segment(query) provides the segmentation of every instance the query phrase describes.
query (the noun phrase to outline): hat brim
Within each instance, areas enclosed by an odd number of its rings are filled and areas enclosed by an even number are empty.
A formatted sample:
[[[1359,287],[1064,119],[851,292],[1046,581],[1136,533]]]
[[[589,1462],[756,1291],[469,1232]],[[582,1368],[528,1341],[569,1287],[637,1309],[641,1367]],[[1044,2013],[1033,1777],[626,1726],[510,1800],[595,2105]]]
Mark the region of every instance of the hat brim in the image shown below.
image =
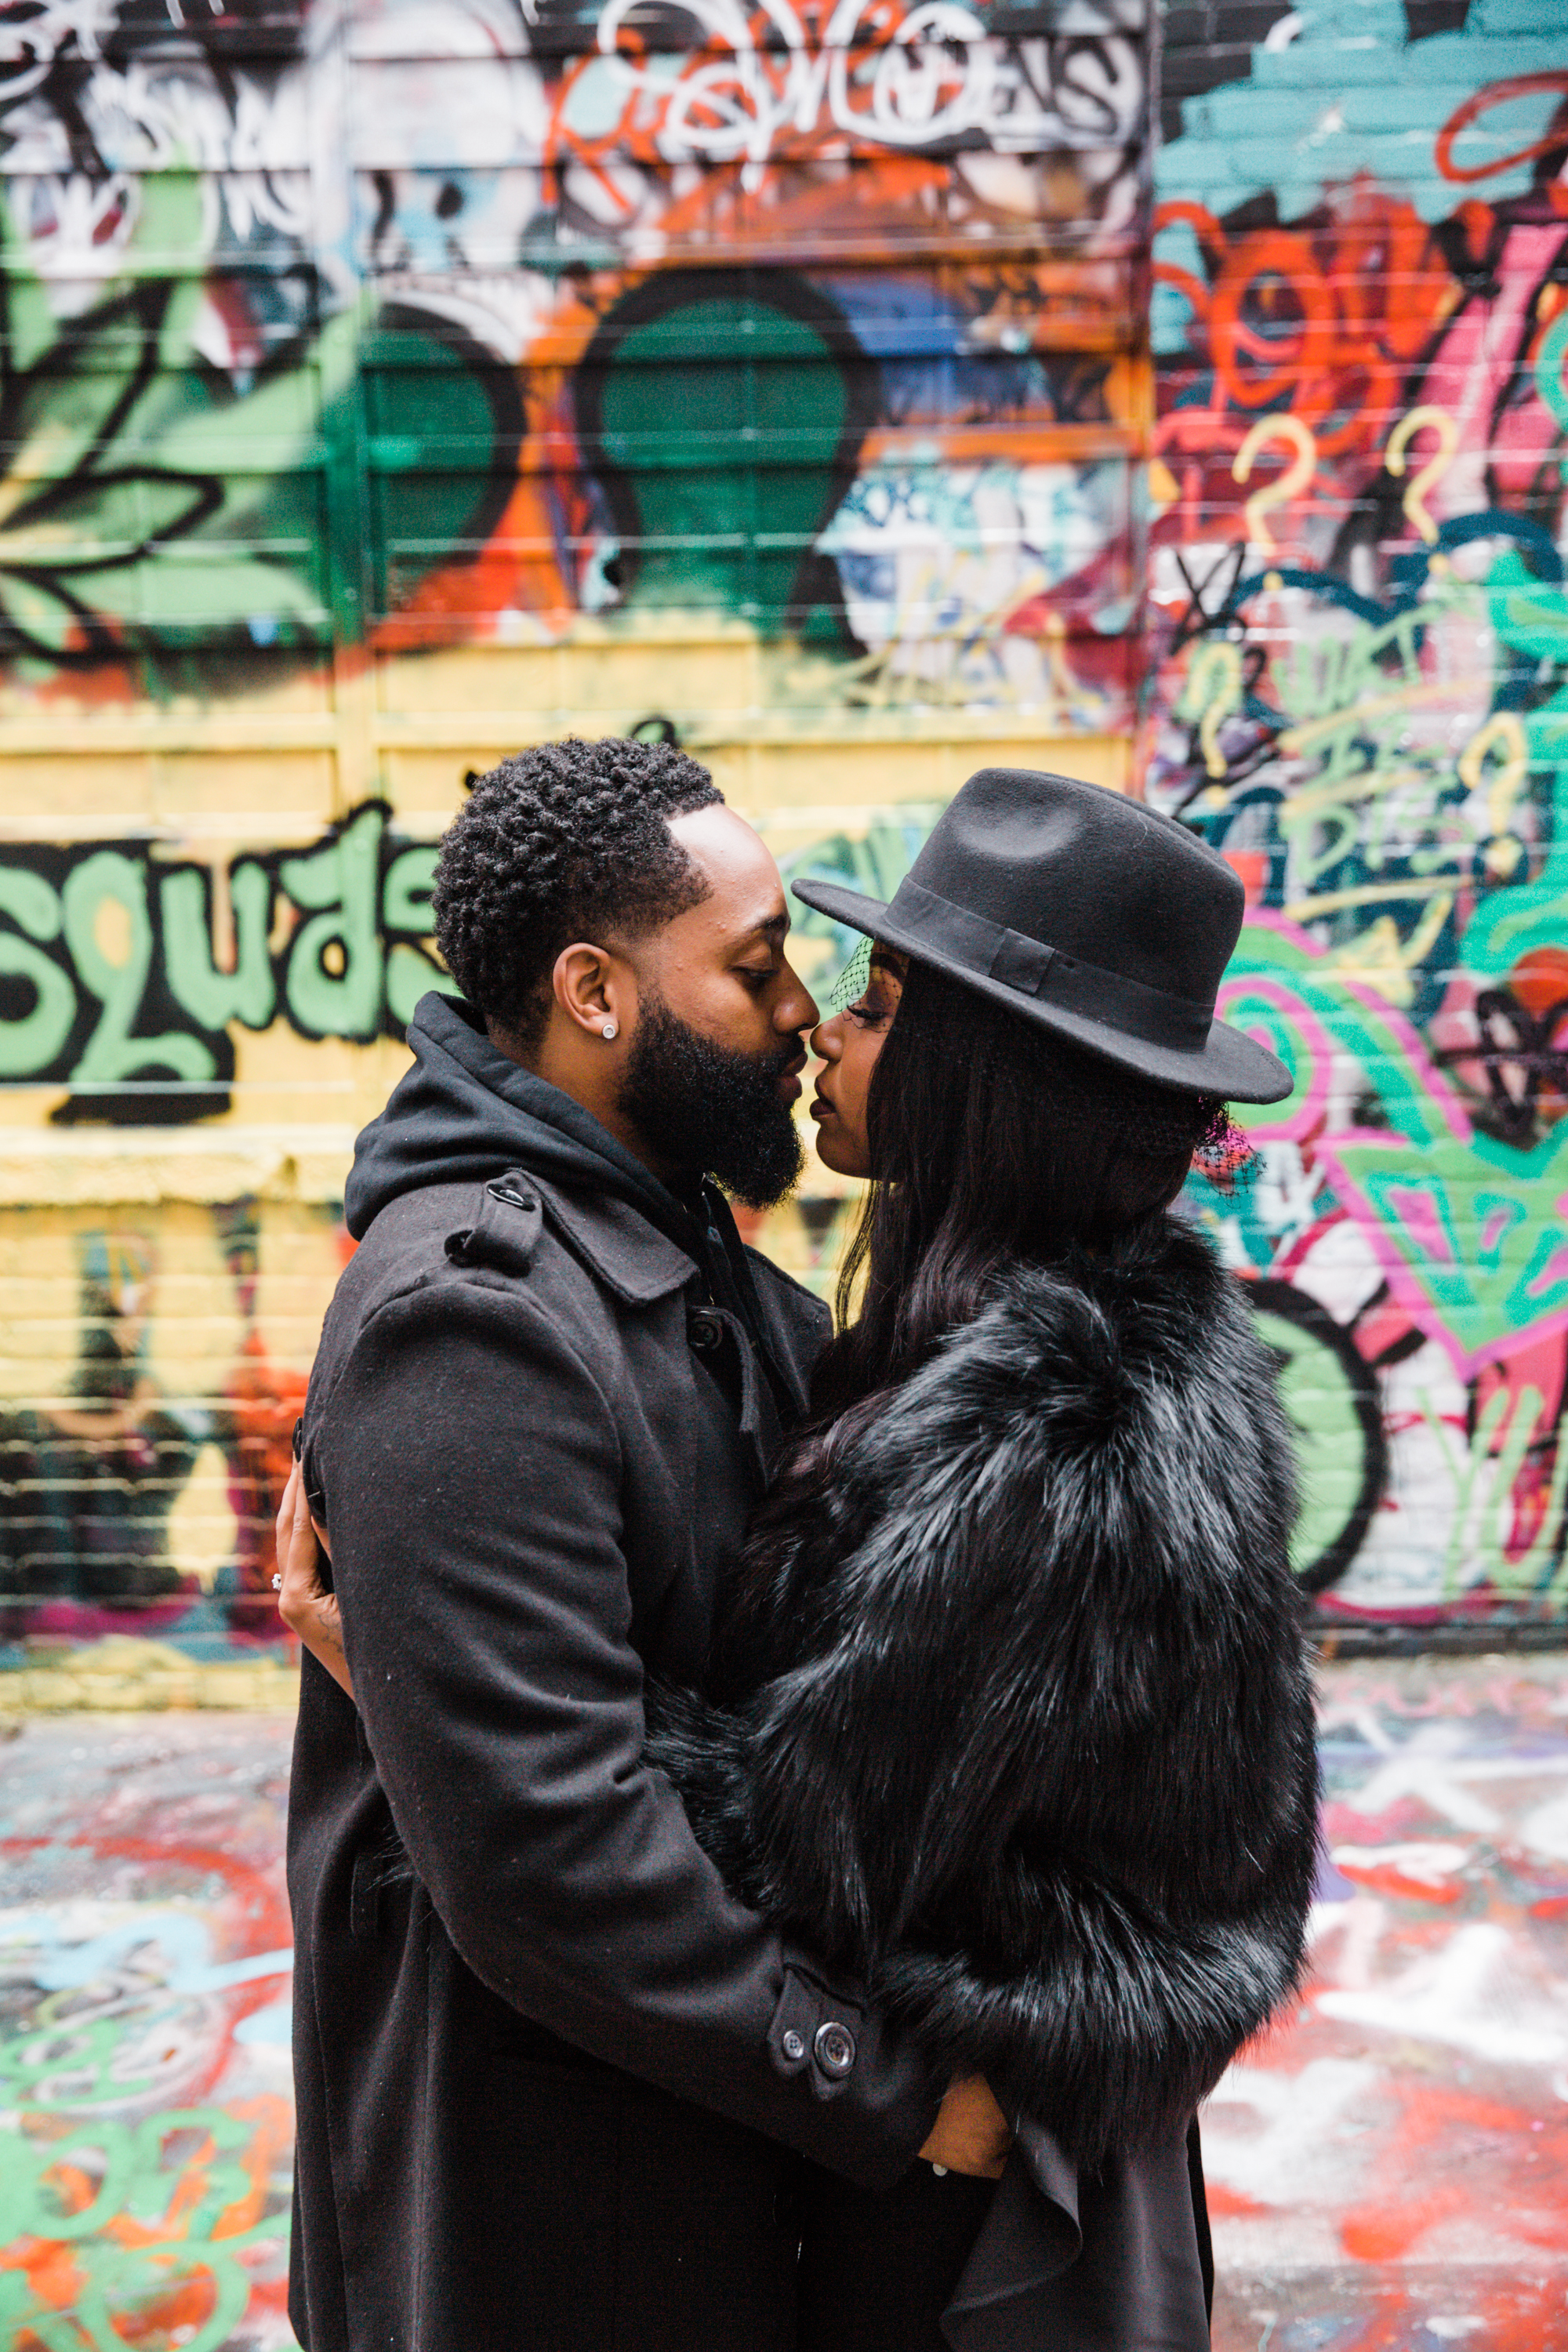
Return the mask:
[[[938,970],[990,1000],[1123,1067],[1180,1090],[1217,1096],[1227,1101],[1266,1104],[1280,1101],[1293,1090],[1294,1078],[1278,1056],[1239,1029],[1215,1019],[1204,1046],[1193,1054],[1148,1043],[1121,1030],[1029,996],[1005,982],[973,971],[893,918],[887,904],[842,886],[814,880],[791,882],[793,894],[806,906]]]

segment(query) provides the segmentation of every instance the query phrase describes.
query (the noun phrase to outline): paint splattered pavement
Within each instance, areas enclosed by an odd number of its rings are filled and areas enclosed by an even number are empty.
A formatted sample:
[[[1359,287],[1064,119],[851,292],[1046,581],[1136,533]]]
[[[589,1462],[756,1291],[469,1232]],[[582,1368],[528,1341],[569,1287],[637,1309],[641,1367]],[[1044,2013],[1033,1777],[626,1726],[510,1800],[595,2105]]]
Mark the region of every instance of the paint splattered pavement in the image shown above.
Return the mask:
[[[1568,1661],[1331,1665],[1323,1675],[1322,1729],[1331,1852],[1316,1920],[1316,1978],[1295,2020],[1226,2078],[1205,2132],[1221,2278],[1216,2352],[1568,2352]],[[290,1724],[280,1716],[31,1719],[0,1755],[0,2352],[267,2352],[292,2342],[284,2310],[289,2140],[282,1832]]]
[[[26,1724],[0,1753],[0,2339],[6,2352],[263,2351],[294,2343],[285,2313],[292,2116],[289,2073],[289,1927],[281,1865],[290,1722],[284,1717],[166,1716],[132,1719],[81,1716]]]
[[[1426,2352],[1454,2342],[1480,2352],[1562,2352],[1568,2345],[1568,1662],[1484,1659],[1432,1664],[1346,1664],[1323,1673],[1321,1722],[1329,1847],[1315,1919],[1314,1979],[1293,2023],[1227,2075],[1205,2120],[1205,2144],[1223,2294],[1215,2333],[1218,2352]]]

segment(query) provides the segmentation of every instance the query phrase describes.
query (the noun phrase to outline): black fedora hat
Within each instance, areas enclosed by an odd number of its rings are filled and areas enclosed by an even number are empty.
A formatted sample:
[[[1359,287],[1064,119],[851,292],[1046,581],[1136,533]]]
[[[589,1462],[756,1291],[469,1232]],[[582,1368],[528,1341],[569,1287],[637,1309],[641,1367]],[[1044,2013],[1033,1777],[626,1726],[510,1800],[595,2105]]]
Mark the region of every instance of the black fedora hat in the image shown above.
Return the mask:
[[[1121,1066],[1173,1087],[1258,1104],[1282,1099],[1294,1083],[1285,1065],[1247,1034],[1214,1018],[1217,990],[1239,933],[1245,901],[1242,883],[1229,865],[1185,827],[1111,790],[1055,774],[993,767],[973,774],[948,805],[889,904],[815,878],[792,884],[802,902],[918,960]]]

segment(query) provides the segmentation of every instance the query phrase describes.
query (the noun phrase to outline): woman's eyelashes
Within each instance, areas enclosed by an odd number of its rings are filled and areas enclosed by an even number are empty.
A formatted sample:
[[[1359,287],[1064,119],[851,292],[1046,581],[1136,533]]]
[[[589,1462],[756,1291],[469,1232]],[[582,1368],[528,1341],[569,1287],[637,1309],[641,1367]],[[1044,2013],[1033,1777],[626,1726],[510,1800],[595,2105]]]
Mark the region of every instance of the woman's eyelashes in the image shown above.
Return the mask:
[[[847,1008],[847,1016],[862,1028],[879,1028],[886,1025],[890,1019],[896,1004],[896,999],[891,991],[883,989],[874,982],[861,997]]]

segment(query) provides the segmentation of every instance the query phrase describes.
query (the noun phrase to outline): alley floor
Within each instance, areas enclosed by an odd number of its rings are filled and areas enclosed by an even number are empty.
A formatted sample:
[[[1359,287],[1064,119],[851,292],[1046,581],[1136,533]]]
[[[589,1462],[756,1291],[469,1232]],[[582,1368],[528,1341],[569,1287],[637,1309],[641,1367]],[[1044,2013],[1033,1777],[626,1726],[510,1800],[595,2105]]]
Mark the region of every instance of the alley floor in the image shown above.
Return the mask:
[[[1436,1664],[1346,1663],[1323,1669],[1321,1717],[1329,1849],[1314,1924],[1314,1978],[1296,2013],[1228,2074],[1204,2127],[1221,2284],[1215,2326],[1217,2352],[1568,2352],[1568,1661],[1486,1658]],[[290,1725],[284,1715],[29,1717],[0,1754],[0,2352],[266,2352],[292,2343],[284,2309],[290,2125],[288,2070],[289,1932],[281,1862]]]

